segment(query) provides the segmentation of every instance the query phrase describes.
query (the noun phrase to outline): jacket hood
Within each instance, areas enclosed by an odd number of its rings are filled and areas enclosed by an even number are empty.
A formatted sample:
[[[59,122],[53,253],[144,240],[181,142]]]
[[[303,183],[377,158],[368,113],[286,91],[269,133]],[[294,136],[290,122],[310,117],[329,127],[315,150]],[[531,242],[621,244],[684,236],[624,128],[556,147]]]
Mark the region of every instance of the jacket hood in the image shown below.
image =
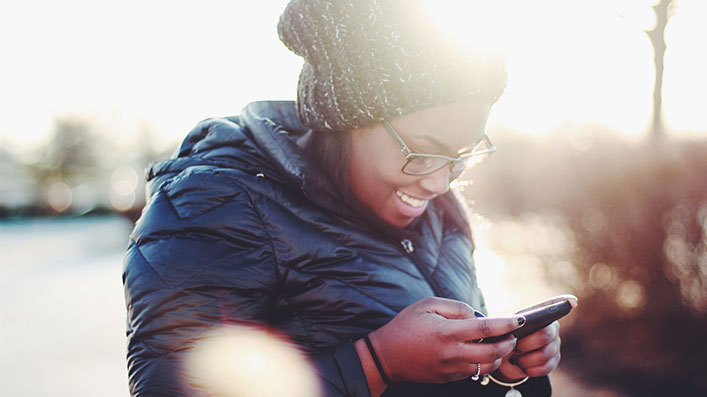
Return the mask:
[[[197,168],[212,167],[222,169],[234,169],[276,180],[292,188],[300,189],[310,200],[330,210],[341,209],[341,196],[337,189],[331,189],[334,183],[313,160],[309,158],[303,149],[314,133],[302,124],[298,117],[294,101],[262,101],[248,104],[239,116],[206,119],[197,124],[187,136],[173,158],[153,164],[147,169],[147,196],[151,196],[166,182],[182,172]]]

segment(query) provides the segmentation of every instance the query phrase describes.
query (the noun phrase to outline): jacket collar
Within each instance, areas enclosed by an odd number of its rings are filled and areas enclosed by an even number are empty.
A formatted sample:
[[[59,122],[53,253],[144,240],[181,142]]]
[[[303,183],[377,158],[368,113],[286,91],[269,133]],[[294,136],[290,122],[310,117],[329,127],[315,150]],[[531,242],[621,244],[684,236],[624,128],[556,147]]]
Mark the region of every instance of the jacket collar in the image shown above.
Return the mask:
[[[311,169],[310,162],[303,153],[303,147],[311,133],[299,120],[296,114],[294,102],[261,101],[248,104],[242,111],[240,117],[242,125],[249,133],[249,137],[259,149],[264,157],[264,161],[277,172],[278,179],[282,179],[301,186],[306,170]]]
[[[313,202],[331,212],[337,213],[342,211],[342,198],[338,190],[333,187],[341,181],[332,181],[323,171],[318,164],[308,157],[303,148],[315,133],[302,124],[297,115],[296,107],[294,101],[262,101],[251,103],[244,108],[240,117],[244,127],[251,131],[253,139],[266,156],[269,164],[274,167],[278,178],[298,189]]]

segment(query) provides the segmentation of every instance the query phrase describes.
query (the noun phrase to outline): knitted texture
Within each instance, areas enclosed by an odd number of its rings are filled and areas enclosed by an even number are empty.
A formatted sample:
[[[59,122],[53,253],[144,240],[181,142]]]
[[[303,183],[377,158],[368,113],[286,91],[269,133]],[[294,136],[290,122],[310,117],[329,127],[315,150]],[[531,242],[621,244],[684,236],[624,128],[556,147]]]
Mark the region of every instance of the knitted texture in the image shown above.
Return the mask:
[[[418,110],[472,98],[494,103],[505,89],[506,73],[500,56],[486,52],[473,53],[446,37],[432,21],[420,0],[292,0],[281,15],[278,25],[279,39],[294,53],[304,58],[304,64],[299,77],[297,103],[299,117],[306,126],[317,131],[347,131]]]

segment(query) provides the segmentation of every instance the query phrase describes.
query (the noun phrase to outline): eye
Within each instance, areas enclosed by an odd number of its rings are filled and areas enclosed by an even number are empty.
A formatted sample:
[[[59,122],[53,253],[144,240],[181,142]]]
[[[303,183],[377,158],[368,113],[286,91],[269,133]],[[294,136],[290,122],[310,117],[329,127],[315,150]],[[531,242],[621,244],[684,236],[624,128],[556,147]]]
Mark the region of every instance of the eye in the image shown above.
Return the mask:
[[[448,162],[445,159],[436,157],[421,156],[417,157],[417,156],[409,159],[409,160],[405,168],[405,171],[416,174],[423,174],[433,172],[445,165]]]

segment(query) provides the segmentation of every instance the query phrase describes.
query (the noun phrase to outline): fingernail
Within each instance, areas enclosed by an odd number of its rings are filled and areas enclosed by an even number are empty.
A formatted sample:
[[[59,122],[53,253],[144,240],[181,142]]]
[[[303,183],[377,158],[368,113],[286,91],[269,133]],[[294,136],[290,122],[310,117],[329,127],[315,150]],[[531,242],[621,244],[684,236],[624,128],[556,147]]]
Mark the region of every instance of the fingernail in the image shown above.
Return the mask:
[[[526,320],[524,316],[519,316],[517,319],[518,325],[521,326],[525,324]]]
[[[474,310],[474,314],[476,318],[484,318],[485,316],[484,314],[476,310]]]

